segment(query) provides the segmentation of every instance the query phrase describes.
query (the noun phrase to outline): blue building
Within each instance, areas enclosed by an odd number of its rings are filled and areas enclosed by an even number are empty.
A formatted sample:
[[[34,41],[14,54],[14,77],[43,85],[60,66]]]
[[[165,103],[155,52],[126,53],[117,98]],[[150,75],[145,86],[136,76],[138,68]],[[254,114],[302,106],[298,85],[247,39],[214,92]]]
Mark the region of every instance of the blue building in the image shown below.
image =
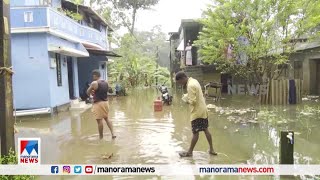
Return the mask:
[[[78,98],[85,87],[87,82],[91,82],[91,72],[95,69],[100,69],[104,79],[107,79],[107,56],[118,56],[110,51],[107,35],[112,31],[108,23],[90,8],[82,5],[77,5],[65,0],[11,0],[11,26],[12,60],[13,69],[15,73],[13,77],[13,83],[14,105],[16,109],[21,110],[43,108],[49,108],[53,110],[69,105],[72,100]],[[70,15],[70,11],[82,17],[77,19]]]

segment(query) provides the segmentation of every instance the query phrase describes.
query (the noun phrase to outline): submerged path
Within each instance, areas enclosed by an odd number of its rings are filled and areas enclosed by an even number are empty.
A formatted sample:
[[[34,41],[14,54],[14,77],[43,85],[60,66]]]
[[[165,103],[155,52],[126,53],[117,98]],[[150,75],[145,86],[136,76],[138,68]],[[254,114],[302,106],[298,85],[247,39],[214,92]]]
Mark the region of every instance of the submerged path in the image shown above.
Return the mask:
[[[180,158],[178,152],[187,149],[191,140],[191,130],[189,118],[188,106],[184,104],[175,96],[173,106],[166,106],[162,112],[153,113],[153,100],[157,97],[156,90],[136,90],[129,96],[111,98],[110,103],[110,117],[113,121],[117,139],[113,141],[110,133],[105,123],[104,130],[105,137],[103,141],[98,140],[97,124],[89,110],[81,114],[70,112],[63,113],[51,118],[36,118],[30,117],[17,119],[22,123],[18,123],[19,132],[15,137],[42,137],[42,164],[84,164],[88,163],[95,164],[147,164],[237,164],[241,163],[260,164],[269,164],[278,163],[279,130],[291,129],[297,132],[295,143],[295,162],[301,164],[320,164],[320,130],[320,119],[316,111],[306,115],[304,105],[277,108],[273,107],[270,112],[264,112],[259,108],[259,115],[256,121],[247,122],[245,119],[251,118],[250,115],[237,115],[225,113],[232,109],[252,107],[252,101],[235,97],[225,99],[219,104],[220,110],[210,109],[209,127],[212,134],[215,149],[222,154],[218,156],[210,156],[207,152],[208,146],[205,136],[201,133],[193,158]],[[99,177],[91,177],[67,177],[63,179],[99,179]],[[241,179],[237,177],[220,177],[217,179]],[[194,176],[182,179],[199,179]],[[113,177],[113,179],[120,179],[125,177]],[[111,159],[107,157],[113,153]],[[265,180],[270,178],[259,177]]]

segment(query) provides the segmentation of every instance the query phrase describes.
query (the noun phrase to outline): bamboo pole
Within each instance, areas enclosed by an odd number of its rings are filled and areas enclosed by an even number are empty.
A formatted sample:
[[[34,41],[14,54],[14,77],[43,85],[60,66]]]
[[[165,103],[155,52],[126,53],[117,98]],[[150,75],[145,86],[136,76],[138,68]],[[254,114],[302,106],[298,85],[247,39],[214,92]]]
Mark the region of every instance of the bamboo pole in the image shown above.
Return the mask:
[[[259,98],[260,104],[264,104],[263,99],[263,95],[261,93],[261,86],[259,86]]]
[[[287,80],[285,80],[283,81],[284,87],[284,99],[283,97],[284,100],[284,104],[287,105]]]
[[[272,88],[271,97],[272,98],[271,103],[273,105],[275,105],[275,98],[274,100],[275,96],[275,88],[274,90],[275,83],[273,79],[272,81],[272,86],[271,84]]]
[[[301,104],[302,100],[302,82],[299,78],[299,101]]]
[[[276,97],[275,95],[276,105],[279,105],[279,80],[275,80],[276,86],[275,84]]]
[[[278,85],[277,83],[278,96],[277,98],[278,100],[278,105],[281,105],[281,80],[277,80]]]
[[[287,83],[287,88],[288,86],[287,93],[287,101],[289,105],[289,101],[290,93],[289,95],[290,85],[290,80],[288,80]]]
[[[285,98],[284,96],[285,105],[289,104],[288,103],[288,80],[285,80],[284,82],[285,88],[284,93],[285,91]]]
[[[280,105],[283,105],[283,80],[279,80],[279,99],[280,103],[279,101]]]
[[[297,81],[295,78],[294,82],[295,80],[296,94],[296,102],[298,105],[299,101],[299,96],[298,92],[299,90],[299,86]]]
[[[272,85],[272,91],[273,89],[272,96],[272,105],[276,105],[276,89],[275,88],[276,84],[275,80],[273,80]]]
[[[280,100],[279,97],[280,90],[279,87],[279,80],[276,80],[276,88],[275,86],[276,90],[276,97],[275,98],[277,103],[275,104],[278,105],[279,105]]]
[[[267,87],[268,87],[267,91],[266,100],[266,104],[270,104],[269,97],[270,87],[270,83],[268,80]]]
[[[297,94],[298,100],[297,98],[297,103],[301,103],[301,93],[300,95],[301,89],[301,84],[299,79],[297,79],[296,82],[297,86],[298,84],[296,92]]]
[[[284,105],[284,103],[283,99],[284,93],[283,81],[281,78],[280,82],[281,92],[280,101],[281,99],[281,105]]]
[[[282,86],[282,94],[283,92],[282,99],[283,105],[286,105],[286,80],[283,79],[281,82]]]
[[[295,81],[295,86],[296,92],[295,96],[296,94],[296,103],[298,104],[299,103],[298,100],[299,99],[298,94],[298,86],[296,78],[294,81]]]

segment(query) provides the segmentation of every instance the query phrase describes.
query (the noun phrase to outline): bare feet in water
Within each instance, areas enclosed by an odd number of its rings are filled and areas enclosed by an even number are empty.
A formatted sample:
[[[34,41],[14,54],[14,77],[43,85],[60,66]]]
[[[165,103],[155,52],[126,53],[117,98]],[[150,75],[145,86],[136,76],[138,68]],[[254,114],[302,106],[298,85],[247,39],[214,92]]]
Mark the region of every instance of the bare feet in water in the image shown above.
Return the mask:
[[[181,152],[179,153],[180,157],[192,157],[192,153],[186,152]]]
[[[208,152],[210,155],[214,155],[215,156],[219,154],[217,153],[213,150],[208,150]]]

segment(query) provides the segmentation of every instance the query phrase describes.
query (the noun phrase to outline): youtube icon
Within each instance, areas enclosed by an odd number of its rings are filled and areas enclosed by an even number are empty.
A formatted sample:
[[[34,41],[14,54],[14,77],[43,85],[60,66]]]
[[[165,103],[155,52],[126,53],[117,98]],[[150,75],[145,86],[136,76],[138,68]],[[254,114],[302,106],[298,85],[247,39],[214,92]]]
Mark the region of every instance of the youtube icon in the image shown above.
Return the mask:
[[[93,166],[85,166],[85,173],[89,174],[93,173]]]

